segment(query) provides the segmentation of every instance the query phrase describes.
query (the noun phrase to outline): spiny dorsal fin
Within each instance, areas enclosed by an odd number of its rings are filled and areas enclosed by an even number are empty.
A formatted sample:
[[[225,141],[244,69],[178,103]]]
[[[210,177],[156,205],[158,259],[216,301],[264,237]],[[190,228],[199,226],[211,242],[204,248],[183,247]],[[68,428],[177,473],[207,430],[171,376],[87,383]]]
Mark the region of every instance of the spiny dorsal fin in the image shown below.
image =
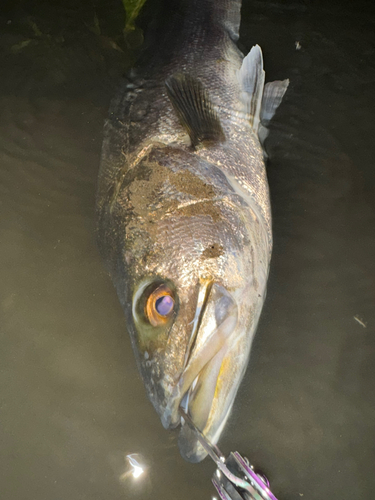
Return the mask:
[[[265,73],[263,69],[263,60],[261,48],[257,45],[251,49],[248,55],[244,58],[238,74],[239,81],[242,89],[242,98],[245,109],[244,109],[246,117],[249,121],[255,133],[257,133],[260,120],[260,115],[265,77]]]
[[[225,138],[219,118],[211,102],[207,92],[200,81],[187,74],[176,74],[168,78],[165,82],[168,96],[175,110],[182,125],[187,130],[194,148],[201,144],[206,145],[211,143],[224,141]]]

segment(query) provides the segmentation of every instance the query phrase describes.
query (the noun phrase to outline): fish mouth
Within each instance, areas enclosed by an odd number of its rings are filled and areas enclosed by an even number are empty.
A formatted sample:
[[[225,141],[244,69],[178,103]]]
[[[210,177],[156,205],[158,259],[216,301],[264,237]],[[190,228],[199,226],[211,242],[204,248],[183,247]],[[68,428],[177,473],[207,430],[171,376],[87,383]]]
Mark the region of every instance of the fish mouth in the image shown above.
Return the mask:
[[[238,308],[235,299],[224,287],[216,283],[205,282],[201,284],[193,326],[185,357],[185,366],[177,384],[173,388],[164,411],[161,417],[162,422],[165,428],[175,427],[181,424],[179,439],[179,446],[181,454],[187,461],[198,462],[204,459],[207,453],[199,442],[196,435],[184,421],[179,412],[180,407],[189,415],[195,425],[212,443],[216,443],[226,423],[234,398],[236,390],[228,390],[232,384],[230,371],[235,368],[231,365],[230,353],[231,346],[228,341],[236,329],[238,318]]]

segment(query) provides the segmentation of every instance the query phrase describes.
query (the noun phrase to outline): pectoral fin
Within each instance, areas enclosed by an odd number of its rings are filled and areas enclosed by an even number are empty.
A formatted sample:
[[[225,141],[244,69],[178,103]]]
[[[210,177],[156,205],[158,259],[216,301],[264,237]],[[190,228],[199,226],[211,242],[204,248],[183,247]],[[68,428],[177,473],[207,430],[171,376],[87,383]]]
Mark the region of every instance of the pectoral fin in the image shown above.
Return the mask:
[[[178,74],[170,77],[165,81],[168,96],[175,110],[182,125],[186,130],[194,148],[201,144],[206,145],[217,142],[223,142],[225,138],[220,121],[207,92],[200,81],[186,74]]]

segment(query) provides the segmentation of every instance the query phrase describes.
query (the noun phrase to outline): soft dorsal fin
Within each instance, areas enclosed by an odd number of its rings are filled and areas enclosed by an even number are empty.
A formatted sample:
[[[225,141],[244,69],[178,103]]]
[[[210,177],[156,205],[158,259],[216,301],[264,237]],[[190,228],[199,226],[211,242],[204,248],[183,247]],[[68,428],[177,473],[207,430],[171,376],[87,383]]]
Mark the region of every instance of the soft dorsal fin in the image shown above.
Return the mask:
[[[261,111],[260,118],[262,125],[267,126],[271,120],[280,104],[289,84],[289,79],[281,81],[274,81],[266,84],[264,88],[263,97],[261,107]]]
[[[269,132],[268,126],[282,100],[285,93],[289,84],[289,80],[288,79],[281,81],[276,81],[265,84],[261,108],[260,119],[260,124],[258,130],[258,136],[261,143],[263,146]]]
[[[248,55],[244,58],[238,74],[239,81],[242,89],[242,98],[245,109],[244,110],[246,117],[249,121],[255,133],[257,133],[260,120],[260,115],[265,77],[265,73],[263,69],[263,60],[261,48],[257,45],[251,49]]]
[[[211,102],[207,92],[200,81],[187,74],[176,74],[168,78],[165,82],[168,96],[175,110],[182,125],[187,131],[191,140],[193,147],[197,147],[200,144],[206,145],[211,143],[224,141],[225,138],[219,118]]]

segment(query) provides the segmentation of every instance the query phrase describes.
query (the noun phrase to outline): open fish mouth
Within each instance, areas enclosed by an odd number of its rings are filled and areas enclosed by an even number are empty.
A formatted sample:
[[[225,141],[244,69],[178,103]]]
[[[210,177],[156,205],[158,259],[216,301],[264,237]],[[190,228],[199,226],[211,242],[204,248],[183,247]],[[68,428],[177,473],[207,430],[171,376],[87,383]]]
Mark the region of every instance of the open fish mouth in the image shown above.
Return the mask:
[[[227,419],[235,394],[226,387],[231,385],[230,362],[229,352],[230,348],[229,340],[236,328],[238,317],[238,307],[234,298],[224,287],[216,283],[208,282],[202,284],[198,298],[198,302],[191,335],[186,352],[185,367],[176,386],[172,390],[168,403],[161,417],[162,422],[165,428],[175,427],[182,423],[179,439],[180,452],[185,459],[192,462],[199,462],[206,456],[206,452],[199,443],[194,433],[185,423],[179,412],[179,406],[190,416],[194,423],[214,444],[218,439]]]

